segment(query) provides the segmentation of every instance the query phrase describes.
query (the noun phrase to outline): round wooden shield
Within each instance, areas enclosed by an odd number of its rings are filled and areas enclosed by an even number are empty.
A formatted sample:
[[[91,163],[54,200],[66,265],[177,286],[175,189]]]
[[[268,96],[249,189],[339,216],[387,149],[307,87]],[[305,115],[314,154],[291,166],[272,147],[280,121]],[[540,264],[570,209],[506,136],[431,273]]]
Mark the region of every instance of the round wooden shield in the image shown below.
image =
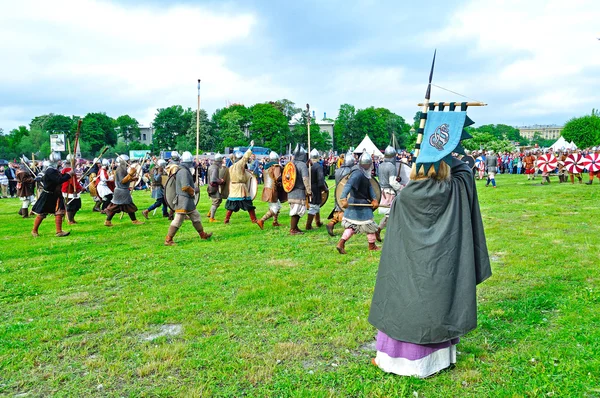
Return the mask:
[[[246,172],[249,176],[250,177],[248,181],[246,183],[247,190],[252,201],[253,200],[254,200],[257,194],[258,190],[258,185],[257,180],[253,173],[249,172],[251,171],[246,170]]]
[[[169,178],[169,175],[165,174],[164,173],[161,177],[161,184],[164,189]]]
[[[296,168],[293,162],[290,161],[285,165],[282,176],[282,185],[285,192],[291,192],[295,184],[297,172],[296,174]]]
[[[164,197],[167,204],[169,208],[173,211],[175,211],[175,199],[177,195],[176,184],[176,176],[177,172],[169,176],[167,181],[164,186]],[[195,194],[195,203],[197,207],[200,198],[200,194],[199,192]]]
[[[336,204],[339,208],[343,208],[340,205],[341,193],[343,190],[350,177],[356,170],[343,177],[340,181],[336,186],[335,191],[335,198]],[[372,177],[370,180],[372,186],[375,192],[377,201],[381,203],[381,188],[376,178]]]
[[[329,190],[323,190],[321,193],[321,201],[320,205],[321,207],[325,205],[329,197]]]
[[[471,169],[475,169],[476,166],[475,159],[474,157],[470,155],[466,155],[461,158],[462,161],[468,164]]]

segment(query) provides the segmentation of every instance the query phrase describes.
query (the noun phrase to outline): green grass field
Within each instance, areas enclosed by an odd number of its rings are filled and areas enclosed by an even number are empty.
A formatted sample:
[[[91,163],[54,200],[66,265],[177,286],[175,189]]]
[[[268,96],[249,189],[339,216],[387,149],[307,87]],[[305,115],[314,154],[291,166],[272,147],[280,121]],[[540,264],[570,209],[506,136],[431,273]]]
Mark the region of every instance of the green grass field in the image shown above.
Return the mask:
[[[457,367],[429,379],[404,378],[384,373],[373,365],[375,328],[366,322],[380,254],[367,251],[366,236],[355,236],[346,246],[349,255],[340,256],[334,248],[339,236],[329,237],[324,227],[297,237],[289,236],[287,227],[276,229],[267,223],[263,232],[250,222],[247,213],[234,214],[230,225],[208,223],[205,216],[210,204],[203,188],[199,208],[206,230],[215,233],[210,241],[201,241],[187,220],[175,239],[177,247],[162,246],[169,222],[158,213],[142,226],[132,225],[126,216],[109,229],[103,226],[103,215],[91,212],[92,203],[88,195],[69,238],[54,238],[54,220],[50,216],[41,226],[39,239],[30,237],[33,220],[18,217],[19,199],[0,200],[0,395],[57,396],[258,396],[515,397],[600,397],[600,185],[559,184],[555,178],[549,187],[525,180],[523,176],[499,176],[497,190],[477,182],[494,275],[479,288],[479,328],[461,339]],[[133,197],[140,210],[152,203],[149,192],[136,192]],[[289,225],[288,206],[284,205],[280,222]],[[266,204],[256,201],[259,217],[267,210]],[[323,211],[326,217],[334,204],[330,201]],[[222,207],[216,217],[222,221],[225,213]]]

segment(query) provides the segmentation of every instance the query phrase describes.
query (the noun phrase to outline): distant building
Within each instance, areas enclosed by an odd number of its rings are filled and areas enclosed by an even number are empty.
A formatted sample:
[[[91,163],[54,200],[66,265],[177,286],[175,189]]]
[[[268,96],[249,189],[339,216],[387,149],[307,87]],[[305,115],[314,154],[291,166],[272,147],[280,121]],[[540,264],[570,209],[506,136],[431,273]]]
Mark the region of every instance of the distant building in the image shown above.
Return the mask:
[[[327,132],[331,138],[331,142],[333,145],[334,136],[333,138],[334,128],[334,122],[326,117],[326,111],[324,114],[323,119],[316,119],[315,114],[313,110],[311,118],[311,125],[315,124],[319,126],[321,132]],[[295,125],[297,125],[302,116],[300,112],[299,114],[294,115],[289,122],[290,129],[293,129]]]
[[[561,135],[562,129],[563,131],[563,126],[553,125],[533,125],[531,126],[527,126],[517,127],[519,130],[521,136],[528,139],[532,139],[536,133],[539,133],[540,138],[545,139],[558,139]]]
[[[145,126],[141,125],[139,126],[140,132],[140,138],[135,140],[143,144],[148,145],[152,145],[153,133],[154,130],[152,126]],[[123,136],[119,135],[118,136],[118,142],[124,142]]]

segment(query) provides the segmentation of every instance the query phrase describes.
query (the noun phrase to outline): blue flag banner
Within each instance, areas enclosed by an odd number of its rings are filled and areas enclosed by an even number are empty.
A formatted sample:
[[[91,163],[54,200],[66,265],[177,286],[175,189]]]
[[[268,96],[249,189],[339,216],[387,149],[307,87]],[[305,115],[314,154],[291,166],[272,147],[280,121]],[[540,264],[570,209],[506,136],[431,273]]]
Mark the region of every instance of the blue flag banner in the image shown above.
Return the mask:
[[[448,112],[428,112],[427,119],[425,127],[418,157],[416,161],[418,169],[423,164],[426,174],[433,165],[437,171],[440,161],[446,161],[449,165],[453,152],[463,153],[463,149],[460,145],[460,140],[471,137],[463,130],[466,124],[472,124],[465,111],[452,111]]]

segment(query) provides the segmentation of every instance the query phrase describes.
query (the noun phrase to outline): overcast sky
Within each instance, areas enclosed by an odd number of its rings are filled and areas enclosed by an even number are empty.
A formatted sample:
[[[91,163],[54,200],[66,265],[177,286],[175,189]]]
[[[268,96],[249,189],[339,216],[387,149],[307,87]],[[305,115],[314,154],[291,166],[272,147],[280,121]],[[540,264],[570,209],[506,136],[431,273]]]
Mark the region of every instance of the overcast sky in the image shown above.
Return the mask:
[[[307,103],[321,116],[336,117],[340,104],[349,103],[359,108],[383,106],[411,120],[424,94],[434,48],[438,53],[433,83],[489,104],[486,108],[472,109],[469,114],[478,124],[501,123],[514,125],[559,124],[600,106],[600,0],[530,0],[526,1],[474,0],[410,2],[402,0],[382,1],[270,1],[248,0],[232,1],[0,0],[0,128],[8,131],[40,114],[53,113],[82,116],[89,112],[105,112],[114,118],[127,113],[146,125],[152,122],[157,108],[178,104],[195,109],[197,102],[196,80],[202,78],[201,95],[202,107],[210,113],[232,101],[249,106],[258,102],[287,98],[303,106]],[[432,100],[461,101],[462,97],[433,87]]]

